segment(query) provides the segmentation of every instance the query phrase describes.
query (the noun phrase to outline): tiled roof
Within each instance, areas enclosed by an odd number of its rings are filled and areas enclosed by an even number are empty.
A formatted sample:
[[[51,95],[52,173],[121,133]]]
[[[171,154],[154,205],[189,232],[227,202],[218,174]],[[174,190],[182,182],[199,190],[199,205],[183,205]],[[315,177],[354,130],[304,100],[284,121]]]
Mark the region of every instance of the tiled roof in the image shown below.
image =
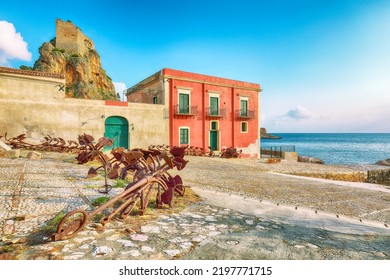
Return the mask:
[[[44,77],[55,78],[60,79],[64,79],[64,75],[62,74],[51,73],[38,71],[28,70],[23,70],[12,68],[4,67],[0,67],[0,73],[5,73],[21,75],[35,76]]]

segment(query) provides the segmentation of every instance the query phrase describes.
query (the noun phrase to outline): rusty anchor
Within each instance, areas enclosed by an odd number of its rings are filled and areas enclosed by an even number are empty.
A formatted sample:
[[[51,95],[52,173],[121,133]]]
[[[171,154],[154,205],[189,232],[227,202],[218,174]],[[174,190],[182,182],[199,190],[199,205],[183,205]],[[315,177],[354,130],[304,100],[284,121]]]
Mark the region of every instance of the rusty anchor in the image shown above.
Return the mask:
[[[50,237],[54,241],[72,238],[85,227],[89,219],[104,211],[110,212],[102,218],[101,223],[103,226],[115,217],[123,219],[129,215],[134,208],[138,205],[139,209],[139,214],[143,215],[154,190],[156,193],[156,204],[157,208],[161,208],[163,204],[171,206],[174,193],[183,196],[185,189],[180,175],[172,176],[167,172],[174,168],[181,170],[185,167],[188,161],[184,160],[185,151],[185,147],[174,147],[169,150],[170,154],[161,152],[157,150],[144,150],[140,149],[128,150],[121,148],[112,150],[113,159],[109,159],[106,155],[102,161],[106,168],[113,177],[119,177],[123,178],[127,176],[127,172],[134,171],[133,181],[126,186],[123,192],[115,196],[89,213],[82,209],[75,210],[70,212],[65,215],[57,226],[57,231]],[[80,153],[78,158],[83,162],[97,156],[101,159],[98,152],[95,149],[100,147],[100,145],[92,147],[87,142],[83,143],[89,148]],[[91,138],[88,135],[80,136],[81,141],[86,140],[90,142]],[[109,143],[101,138],[98,143]],[[109,210],[110,206],[114,209]]]

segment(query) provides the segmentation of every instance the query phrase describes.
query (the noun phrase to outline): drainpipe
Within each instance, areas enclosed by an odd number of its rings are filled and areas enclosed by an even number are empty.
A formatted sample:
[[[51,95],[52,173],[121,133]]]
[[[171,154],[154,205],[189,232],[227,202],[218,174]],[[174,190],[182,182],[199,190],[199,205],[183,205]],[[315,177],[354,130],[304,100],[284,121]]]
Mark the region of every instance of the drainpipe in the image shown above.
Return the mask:
[[[205,112],[205,98],[206,94],[205,89],[205,85],[206,84],[202,83],[202,147],[204,150],[208,150],[206,148],[206,128],[205,121],[206,123]]]
[[[234,126],[235,120],[235,105],[234,107],[235,99],[235,90],[233,86],[231,90],[232,94],[231,104],[232,120],[232,146],[234,149],[235,145],[235,130],[234,132],[235,124]]]
[[[174,121],[173,102],[173,95],[174,83],[174,79],[172,78],[170,79],[169,88],[169,136],[170,134],[169,141],[170,141],[169,145],[171,146],[175,145],[173,143],[173,132],[174,126],[173,128]]]

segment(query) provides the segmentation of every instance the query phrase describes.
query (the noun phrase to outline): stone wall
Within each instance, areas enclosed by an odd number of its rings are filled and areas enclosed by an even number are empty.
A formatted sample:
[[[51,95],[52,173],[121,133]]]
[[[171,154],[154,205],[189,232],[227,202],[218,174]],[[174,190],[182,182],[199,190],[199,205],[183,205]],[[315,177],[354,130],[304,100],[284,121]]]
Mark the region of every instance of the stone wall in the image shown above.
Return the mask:
[[[373,183],[383,183],[390,184],[390,169],[380,169],[378,170],[372,170],[368,171],[368,176],[367,181]]]
[[[30,141],[38,141],[48,134],[55,137],[61,137],[67,140],[77,140],[78,134],[89,133],[97,139],[104,135],[105,119],[110,116],[120,116],[126,118],[131,126],[129,132],[130,148],[146,148],[152,144],[169,144],[168,134],[168,120],[164,119],[164,106],[147,104],[131,103],[116,104],[101,100],[90,100],[71,98],[65,98],[64,91],[60,90],[60,86],[64,85],[65,79],[4,73],[0,72],[0,136],[7,132],[9,137],[13,137],[23,133],[27,135]]]

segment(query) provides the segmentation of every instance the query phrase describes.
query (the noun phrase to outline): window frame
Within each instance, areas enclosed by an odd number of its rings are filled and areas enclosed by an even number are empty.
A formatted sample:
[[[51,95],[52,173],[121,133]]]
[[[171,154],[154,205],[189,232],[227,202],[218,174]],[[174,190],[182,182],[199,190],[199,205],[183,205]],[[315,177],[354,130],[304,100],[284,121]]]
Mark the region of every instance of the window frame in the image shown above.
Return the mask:
[[[248,133],[249,129],[249,125],[247,121],[241,121],[240,124],[240,132],[243,133]],[[243,130],[243,126],[245,123],[245,128],[247,129]]]
[[[239,100],[240,104],[240,108],[239,115],[241,117],[248,117],[249,115],[249,98],[247,97],[240,97]],[[246,110],[245,114],[243,114],[242,101],[245,101],[246,103]]]
[[[190,114],[191,110],[191,90],[187,89],[179,89],[178,92],[178,109],[177,109],[179,114]],[[183,108],[181,107],[180,100],[180,96],[183,95],[188,95],[188,107],[186,111],[182,110]]]
[[[179,145],[179,146],[184,145],[188,145],[189,147],[190,143],[190,127],[186,126],[182,126],[180,127],[179,128],[179,133],[178,137],[179,143],[178,141]],[[182,138],[181,131],[183,130],[187,130],[187,142],[189,143],[183,143],[181,142]]]
[[[216,116],[220,115],[220,95],[221,94],[217,93],[210,92],[209,95],[209,111],[210,109],[209,114],[211,116]],[[211,99],[213,98],[217,98],[217,114],[212,114]]]

